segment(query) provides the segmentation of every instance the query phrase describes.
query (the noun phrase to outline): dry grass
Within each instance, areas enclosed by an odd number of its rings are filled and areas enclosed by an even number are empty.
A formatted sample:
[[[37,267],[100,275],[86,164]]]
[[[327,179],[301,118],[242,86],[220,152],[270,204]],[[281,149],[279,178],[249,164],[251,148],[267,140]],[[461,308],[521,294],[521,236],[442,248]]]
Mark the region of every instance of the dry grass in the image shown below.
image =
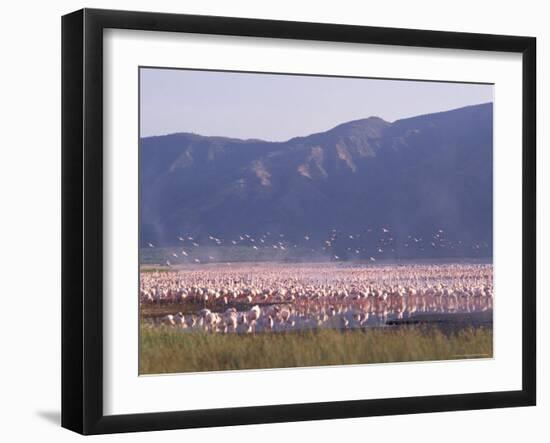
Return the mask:
[[[341,332],[337,330],[324,330],[278,334],[274,333],[243,336],[231,334],[184,333],[175,329],[165,328],[149,328],[144,326],[141,330],[140,374],[148,374],[273,368],[376,363],[458,359],[463,358],[492,357],[492,329],[483,327],[444,331],[435,326],[416,326]]]

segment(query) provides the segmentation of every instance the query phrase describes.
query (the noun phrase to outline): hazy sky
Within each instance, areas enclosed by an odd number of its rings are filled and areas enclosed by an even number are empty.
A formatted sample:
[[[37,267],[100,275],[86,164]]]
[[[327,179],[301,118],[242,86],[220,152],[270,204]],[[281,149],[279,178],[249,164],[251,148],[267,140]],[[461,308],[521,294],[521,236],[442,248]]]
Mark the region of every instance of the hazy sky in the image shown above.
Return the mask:
[[[141,122],[141,136],[159,135],[177,132],[192,132],[203,135],[213,135],[281,141],[294,137],[324,131],[344,122],[374,116],[390,121],[422,114],[447,110],[469,105],[493,101],[493,85],[487,85],[409,81],[280,75],[142,68],[140,72],[141,88],[140,102]]]

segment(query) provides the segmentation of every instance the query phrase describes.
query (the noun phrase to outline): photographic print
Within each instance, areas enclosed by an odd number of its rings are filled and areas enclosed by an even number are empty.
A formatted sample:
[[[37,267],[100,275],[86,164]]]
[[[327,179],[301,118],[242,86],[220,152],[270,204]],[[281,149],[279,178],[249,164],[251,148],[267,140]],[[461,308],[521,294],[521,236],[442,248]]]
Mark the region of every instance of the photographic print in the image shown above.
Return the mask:
[[[139,370],[141,375],[154,374],[488,358],[493,356],[493,84],[433,81],[142,67],[139,71]]]

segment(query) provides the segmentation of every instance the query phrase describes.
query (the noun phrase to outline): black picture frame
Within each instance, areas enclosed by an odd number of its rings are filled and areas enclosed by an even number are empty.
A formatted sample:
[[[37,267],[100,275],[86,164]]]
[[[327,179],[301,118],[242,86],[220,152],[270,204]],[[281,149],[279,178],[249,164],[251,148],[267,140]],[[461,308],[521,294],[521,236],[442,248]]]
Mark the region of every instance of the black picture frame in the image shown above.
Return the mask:
[[[525,406],[536,405],[536,84],[536,38],[525,37],[432,31],[205,16],[84,9],[63,16],[62,21],[62,426],[83,434],[95,434],[340,418]],[[522,122],[523,185],[522,316],[522,390],[477,393],[266,406],[119,415],[103,415],[103,402],[103,225],[103,31],[108,28],[325,41],[508,52],[522,54],[523,73]]]

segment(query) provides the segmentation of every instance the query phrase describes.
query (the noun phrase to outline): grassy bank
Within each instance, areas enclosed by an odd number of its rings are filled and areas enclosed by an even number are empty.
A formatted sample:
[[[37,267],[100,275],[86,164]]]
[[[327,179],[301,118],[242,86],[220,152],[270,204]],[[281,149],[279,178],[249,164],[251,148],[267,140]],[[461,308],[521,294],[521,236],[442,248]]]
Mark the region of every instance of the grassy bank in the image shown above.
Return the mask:
[[[471,328],[445,333],[436,327],[412,327],[373,329],[366,332],[356,331],[343,333],[336,330],[327,330],[282,334],[266,334],[245,336],[198,333],[183,333],[173,329],[143,327],[141,331],[140,374],[230,370],[375,363],[433,360],[443,360],[492,356],[492,328]]]

